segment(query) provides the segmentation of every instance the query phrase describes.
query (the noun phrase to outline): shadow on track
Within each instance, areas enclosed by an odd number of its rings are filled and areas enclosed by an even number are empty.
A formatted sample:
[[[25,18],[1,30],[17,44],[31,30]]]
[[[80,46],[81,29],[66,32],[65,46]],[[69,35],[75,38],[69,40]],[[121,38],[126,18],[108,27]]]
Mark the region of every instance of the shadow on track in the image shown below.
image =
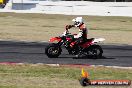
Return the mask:
[[[66,57],[62,56],[64,57],[57,57],[60,58],[66,58],[79,59],[93,59],[95,58],[89,58],[91,57],[87,58],[89,57],[80,57],[78,58],[74,56]],[[115,59],[117,58],[113,58],[102,56],[102,58],[97,58],[100,59]],[[96,60],[97,59],[95,59],[95,60]]]
[[[98,59],[117,59],[115,58],[114,58],[102,56],[103,57]]]

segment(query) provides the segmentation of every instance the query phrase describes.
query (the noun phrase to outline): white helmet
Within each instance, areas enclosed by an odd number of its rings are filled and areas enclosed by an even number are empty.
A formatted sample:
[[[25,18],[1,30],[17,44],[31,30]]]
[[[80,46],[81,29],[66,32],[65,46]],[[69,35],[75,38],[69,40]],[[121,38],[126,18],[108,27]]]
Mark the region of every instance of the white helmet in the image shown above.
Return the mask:
[[[73,21],[75,26],[78,27],[83,23],[83,21],[82,17],[76,17],[76,18],[71,21]]]

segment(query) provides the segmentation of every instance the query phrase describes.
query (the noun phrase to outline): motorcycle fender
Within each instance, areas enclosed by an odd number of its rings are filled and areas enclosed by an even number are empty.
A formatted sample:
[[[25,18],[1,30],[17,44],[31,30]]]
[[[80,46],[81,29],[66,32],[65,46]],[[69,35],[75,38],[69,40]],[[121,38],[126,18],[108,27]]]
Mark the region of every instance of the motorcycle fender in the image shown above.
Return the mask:
[[[58,37],[54,37],[50,39],[49,42],[53,42],[56,41],[58,42],[62,39]]]
[[[92,42],[92,43],[96,43],[101,42],[105,40],[104,38],[95,38]]]

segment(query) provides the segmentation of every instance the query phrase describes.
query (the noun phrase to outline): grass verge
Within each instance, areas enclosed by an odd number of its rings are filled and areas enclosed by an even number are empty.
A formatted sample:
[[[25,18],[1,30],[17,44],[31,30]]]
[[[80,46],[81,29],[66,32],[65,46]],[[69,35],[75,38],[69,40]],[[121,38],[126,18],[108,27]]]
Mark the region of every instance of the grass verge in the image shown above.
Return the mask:
[[[80,84],[79,83],[78,79],[80,78],[81,73],[81,69],[79,68],[75,68],[69,67],[71,68],[65,67],[53,67],[42,65],[0,65],[0,88],[82,88]],[[88,67],[84,69],[89,72],[90,76],[90,79],[94,80],[95,79],[127,79],[131,80],[132,78],[132,70],[124,69],[104,68],[106,67]],[[105,87],[107,86],[101,86],[99,87],[95,86],[91,86],[86,88],[114,88],[113,86]],[[132,86],[127,87],[123,86],[124,87],[119,86],[115,88],[130,88],[132,87]]]
[[[77,16],[58,15],[52,14],[35,14],[11,13],[0,13],[0,37],[1,39],[10,40],[18,40],[37,41],[48,41],[50,37],[52,37],[60,35],[64,30],[65,25],[68,24],[72,24],[72,22],[71,20]],[[103,42],[106,43],[110,43],[127,44],[131,44],[132,46],[132,41],[130,41],[132,33],[132,17],[114,17],[88,16],[82,16],[85,20],[85,22],[88,28],[89,28],[89,32],[88,37],[103,37],[107,40]],[[78,29],[76,30],[71,30],[71,32],[78,33]]]

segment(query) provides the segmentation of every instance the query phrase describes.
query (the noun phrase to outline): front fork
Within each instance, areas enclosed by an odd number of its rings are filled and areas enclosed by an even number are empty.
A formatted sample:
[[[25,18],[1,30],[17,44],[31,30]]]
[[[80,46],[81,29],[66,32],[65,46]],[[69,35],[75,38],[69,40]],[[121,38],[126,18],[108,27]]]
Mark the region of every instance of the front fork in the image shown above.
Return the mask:
[[[61,41],[60,40],[57,44],[58,46],[62,46],[63,42]]]

